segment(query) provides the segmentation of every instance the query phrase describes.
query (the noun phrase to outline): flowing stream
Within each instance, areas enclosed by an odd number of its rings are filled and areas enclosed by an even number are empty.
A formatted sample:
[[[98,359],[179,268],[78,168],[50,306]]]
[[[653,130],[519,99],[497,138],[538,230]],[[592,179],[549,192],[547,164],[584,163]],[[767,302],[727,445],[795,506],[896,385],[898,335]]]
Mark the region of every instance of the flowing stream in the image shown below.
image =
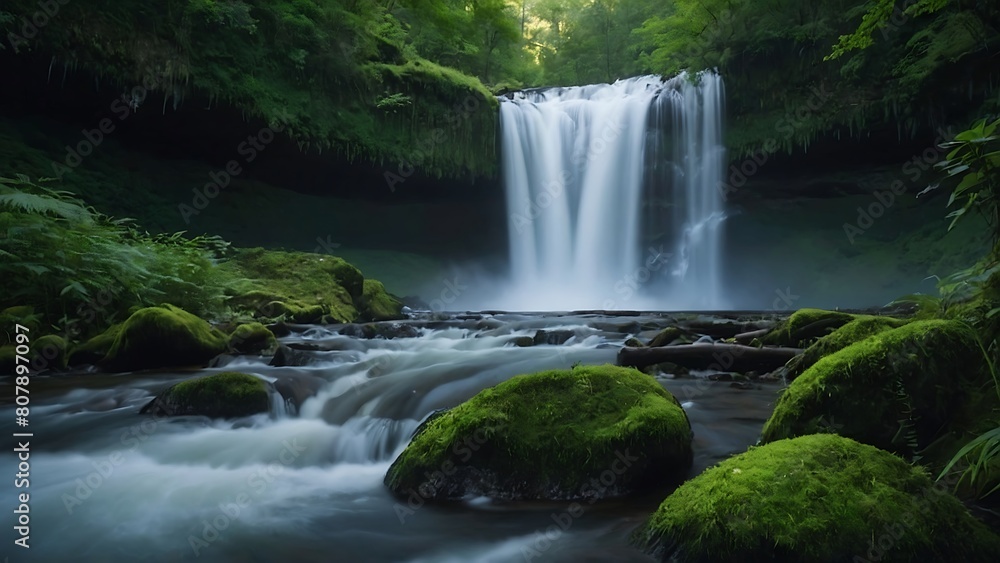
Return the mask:
[[[295,349],[288,367],[271,367],[266,357],[223,357],[214,368],[187,372],[167,371],[115,375],[79,374],[35,377],[32,382],[31,445],[31,561],[219,561],[223,562],[490,561],[648,561],[647,557],[628,545],[628,535],[660,503],[662,494],[591,503],[551,540],[545,530],[564,517],[569,503],[497,503],[482,499],[444,505],[411,505],[390,495],[381,482],[388,467],[405,446],[419,422],[435,410],[455,406],[485,388],[522,373],[582,364],[612,363],[625,338],[636,334],[647,337],[676,319],[664,314],[609,316],[594,314],[545,315],[467,314],[381,324],[409,337],[367,339],[338,333],[343,327],[305,327],[280,341]],[[695,429],[695,473],[755,442],[778,388],[736,389],[724,382],[671,378],[664,374],[657,378],[681,400]],[[272,382],[282,395],[274,395],[270,414],[226,421],[195,417],[156,418],[138,412],[156,393],[183,379],[226,370],[246,371]],[[511,340],[546,330],[543,340],[566,342],[519,348]],[[12,487],[2,488],[2,506],[15,506]],[[4,404],[0,418],[14,420],[13,404]],[[2,454],[4,467],[15,467],[13,453]]]
[[[718,310],[724,308],[721,283],[722,223],[725,217],[722,175],[726,156],[722,138],[725,89],[720,75],[705,71],[694,76],[683,74],[665,81],[657,76],[643,76],[601,85],[526,90],[502,97],[500,106],[502,166],[508,206],[512,285],[498,306],[519,310],[554,310],[593,307],[604,309],[683,309]]]

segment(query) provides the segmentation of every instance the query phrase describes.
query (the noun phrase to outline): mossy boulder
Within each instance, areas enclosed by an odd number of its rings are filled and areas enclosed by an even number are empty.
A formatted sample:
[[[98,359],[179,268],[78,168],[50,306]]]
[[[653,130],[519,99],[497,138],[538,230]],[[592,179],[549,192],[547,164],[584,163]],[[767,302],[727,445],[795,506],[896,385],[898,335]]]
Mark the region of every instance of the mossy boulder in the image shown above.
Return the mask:
[[[328,309],[322,305],[304,305],[295,302],[273,301],[266,305],[267,310],[276,315],[276,318],[282,318],[294,323],[307,324],[317,323],[328,313]]]
[[[327,313],[338,322],[351,322],[358,317],[358,309],[364,293],[364,277],[357,268],[340,258],[324,254],[293,252],[253,248],[238,250],[231,259],[219,266],[244,281],[229,299],[227,303],[238,312],[248,312],[256,318],[276,318],[283,315],[288,320],[301,323],[317,322]]]
[[[114,342],[101,364],[111,371],[127,371],[152,368],[203,365],[209,360],[227,350],[228,340],[224,334],[213,328],[205,321],[183,310],[168,304],[157,307],[143,308],[131,315],[122,325]]]
[[[772,415],[763,428],[762,441],[767,442],[814,433],[833,432],[894,452],[911,455],[929,444],[969,398],[978,394],[985,381],[982,371],[982,355],[974,332],[966,325],[951,320],[914,321],[904,326],[879,333],[822,358],[792,382],[779,399]]]
[[[251,375],[235,372],[225,372],[182,382],[170,387],[142,409],[141,413],[163,416],[199,415],[217,418],[234,418],[269,412],[269,404],[268,385],[262,380]]]
[[[402,312],[402,303],[387,292],[381,282],[371,279],[364,279],[363,284],[363,294],[361,300],[361,318],[365,320],[378,321],[395,320],[405,318]]]
[[[40,371],[48,369],[65,369],[67,366],[67,343],[65,339],[58,335],[45,335],[31,342],[32,367],[33,371]]]
[[[648,522],[632,538],[663,561],[696,562],[736,561],[747,562],[782,561],[821,562],[880,561],[889,562],[938,561],[992,561],[1000,545],[1000,539],[967,512],[961,502],[934,484],[925,471],[885,451],[834,435],[810,435],[757,447],[720,463],[684,484],[666,498]]]
[[[779,323],[760,340],[766,345],[771,345],[797,347],[807,347],[812,340],[824,336],[854,319],[854,315],[837,311],[804,308],[797,311]]]
[[[651,378],[634,369],[606,365],[583,367],[519,376],[477,394],[472,399],[428,421],[389,469],[384,482],[397,496],[416,495],[429,499],[455,499],[470,495],[507,499],[571,499],[611,497],[678,482],[686,476],[692,464],[692,434],[688,418],[676,399]]]
[[[23,346],[27,346],[27,354],[23,355],[24,360],[17,362],[17,344],[0,345],[0,375],[11,375],[16,373],[18,365],[26,366],[32,374],[52,369],[64,369],[66,365],[66,340],[57,335],[45,335],[32,340],[29,333],[29,341]]]
[[[909,321],[888,317],[865,315],[860,315],[831,333],[818,339],[806,349],[804,353],[789,364],[788,379],[792,380],[817,362],[821,358],[843,349],[850,345],[885,331],[905,325]]]
[[[266,327],[262,323],[253,322],[239,325],[232,333],[229,338],[229,348],[237,353],[248,354],[261,353],[273,351],[277,346],[277,341],[275,335]]]
[[[68,364],[72,366],[85,365],[83,364],[95,365],[105,358],[110,351],[118,337],[123,327],[123,323],[119,323],[111,326],[102,333],[97,335],[83,343],[71,348],[69,353]]]

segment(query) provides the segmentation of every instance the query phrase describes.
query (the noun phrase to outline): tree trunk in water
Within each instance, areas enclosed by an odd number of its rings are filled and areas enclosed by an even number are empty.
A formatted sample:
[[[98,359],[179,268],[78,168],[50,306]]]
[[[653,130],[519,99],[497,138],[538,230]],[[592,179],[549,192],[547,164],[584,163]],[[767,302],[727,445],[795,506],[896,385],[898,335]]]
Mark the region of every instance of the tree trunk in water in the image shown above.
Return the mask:
[[[796,348],[759,348],[732,344],[694,345],[669,346],[652,348],[641,348],[625,347],[620,350],[617,357],[617,365],[622,366],[639,368],[659,363],[668,362],[692,369],[712,369],[742,373],[751,371],[768,372],[782,367],[791,359],[804,351]]]

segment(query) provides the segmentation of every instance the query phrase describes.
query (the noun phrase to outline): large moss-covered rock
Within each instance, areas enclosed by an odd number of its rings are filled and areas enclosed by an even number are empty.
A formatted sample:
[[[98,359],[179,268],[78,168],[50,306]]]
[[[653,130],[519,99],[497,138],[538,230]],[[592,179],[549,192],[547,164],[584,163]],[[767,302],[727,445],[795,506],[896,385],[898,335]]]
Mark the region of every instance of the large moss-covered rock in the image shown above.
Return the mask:
[[[972,516],[958,500],[935,485],[924,471],[887,452],[836,435],[810,435],[757,447],[727,460],[685,483],[666,498],[649,522],[634,535],[635,541],[665,561],[696,562],[740,561],[745,562],[784,561],[815,562],[881,561],[886,562],[947,561],[991,561],[1000,547],[1000,540]]]
[[[762,440],[768,442],[812,433],[833,432],[888,450],[909,455],[929,444],[969,397],[979,393],[983,382],[981,368],[983,358],[974,333],[966,325],[952,321],[915,321],[902,327],[882,332],[821,359],[790,384],[778,401],[771,417],[764,426]]]
[[[364,277],[357,268],[340,258],[328,255],[302,252],[291,252],[254,248],[240,250],[227,262],[219,265],[245,281],[227,303],[236,310],[248,312],[258,318],[276,318],[281,316],[294,322],[305,323],[318,322],[326,313],[337,322],[351,322],[356,319],[364,290]]]
[[[889,317],[861,315],[827,335],[820,338],[807,348],[803,354],[790,363],[787,375],[788,379],[792,380],[817,362],[821,358],[843,349],[850,345],[885,331],[905,325],[907,321]]]
[[[797,311],[779,323],[761,339],[762,343],[768,345],[787,346],[801,348],[809,345],[812,340],[825,335],[851,321],[855,317],[850,314],[837,311],[829,311],[817,309],[804,308]]]
[[[11,344],[0,346],[0,375],[12,375],[16,373],[18,365],[24,365],[32,374],[52,369],[62,369],[66,367],[66,341],[58,335],[45,335],[32,340],[29,333],[29,340],[22,345],[27,348],[27,353],[22,355],[23,361],[17,361],[17,344]]]
[[[430,499],[456,499],[470,494],[507,499],[562,499],[607,497],[680,481],[689,471],[692,461],[690,423],[676,399],[655,381],[637,370],[605,365],[544,372],[516,377],[482,392],[466,402],[428,421],[390,468],[384,482],[397,495],[417,495]]]
[[[230,349],[236,352],[248,354],[268,352],[276,349],[277,345],[275,334],[261,323],[254,322],[240,325],[234,330],[229,339],[229,343]]]
[[[169,388],[144,407],[140,412],[163,416],[198,415],[221,418],[233,418],[268,412],[269,406],[268,387],[264,381],[251,375],[235,372],[224,372],[179,383]]]
[[[97,364],[103,360],[114,345],[123,326],[123,322],[111,326],[102,333],[97,335],[83,343],[71,348],[68,360],[68,365],[75,366],[86,364],[93,365]]]
[[[58,335],[46,335],[34,340],[31,344],[31,355],[32,369],[38,371],[49,369],[64,369],[67,365],[67,343],[65,339]]]
[[[226,351],[228,342],[226,336],[203,320],[183,310],[168,304],[140,309],[130,316],[123,324],[111,348],[102,362],[103,366],[114,371],[125,371],[152,368],[197,365],[202,365],[212,358]]]
[[[406,317],[402,314],[402,303],[386,291],[382,283],[372,279],[365,279],[363,283],[363,295],[361,300],[362,316],[363,320],[380,321],[401,319]]]

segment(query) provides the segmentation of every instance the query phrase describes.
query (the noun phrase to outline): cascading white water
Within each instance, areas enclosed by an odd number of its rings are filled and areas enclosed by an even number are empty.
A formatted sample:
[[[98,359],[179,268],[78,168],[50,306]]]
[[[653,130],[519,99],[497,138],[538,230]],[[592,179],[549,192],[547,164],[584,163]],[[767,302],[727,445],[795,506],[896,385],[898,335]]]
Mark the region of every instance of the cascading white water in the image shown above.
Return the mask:
[[[702,72],[693,78],[683,74],[665,81],[656,76],[637,77],[608,84],[522,91],[501,99],[502,158],[508,210],[513,286],[502,306],[526,310],[672,308],[721,309],[721,223],[724,217],[721,184],[725,153],[722,143],[723,81],[715,72]],[[662,201],[650,196],[660,192]]]

